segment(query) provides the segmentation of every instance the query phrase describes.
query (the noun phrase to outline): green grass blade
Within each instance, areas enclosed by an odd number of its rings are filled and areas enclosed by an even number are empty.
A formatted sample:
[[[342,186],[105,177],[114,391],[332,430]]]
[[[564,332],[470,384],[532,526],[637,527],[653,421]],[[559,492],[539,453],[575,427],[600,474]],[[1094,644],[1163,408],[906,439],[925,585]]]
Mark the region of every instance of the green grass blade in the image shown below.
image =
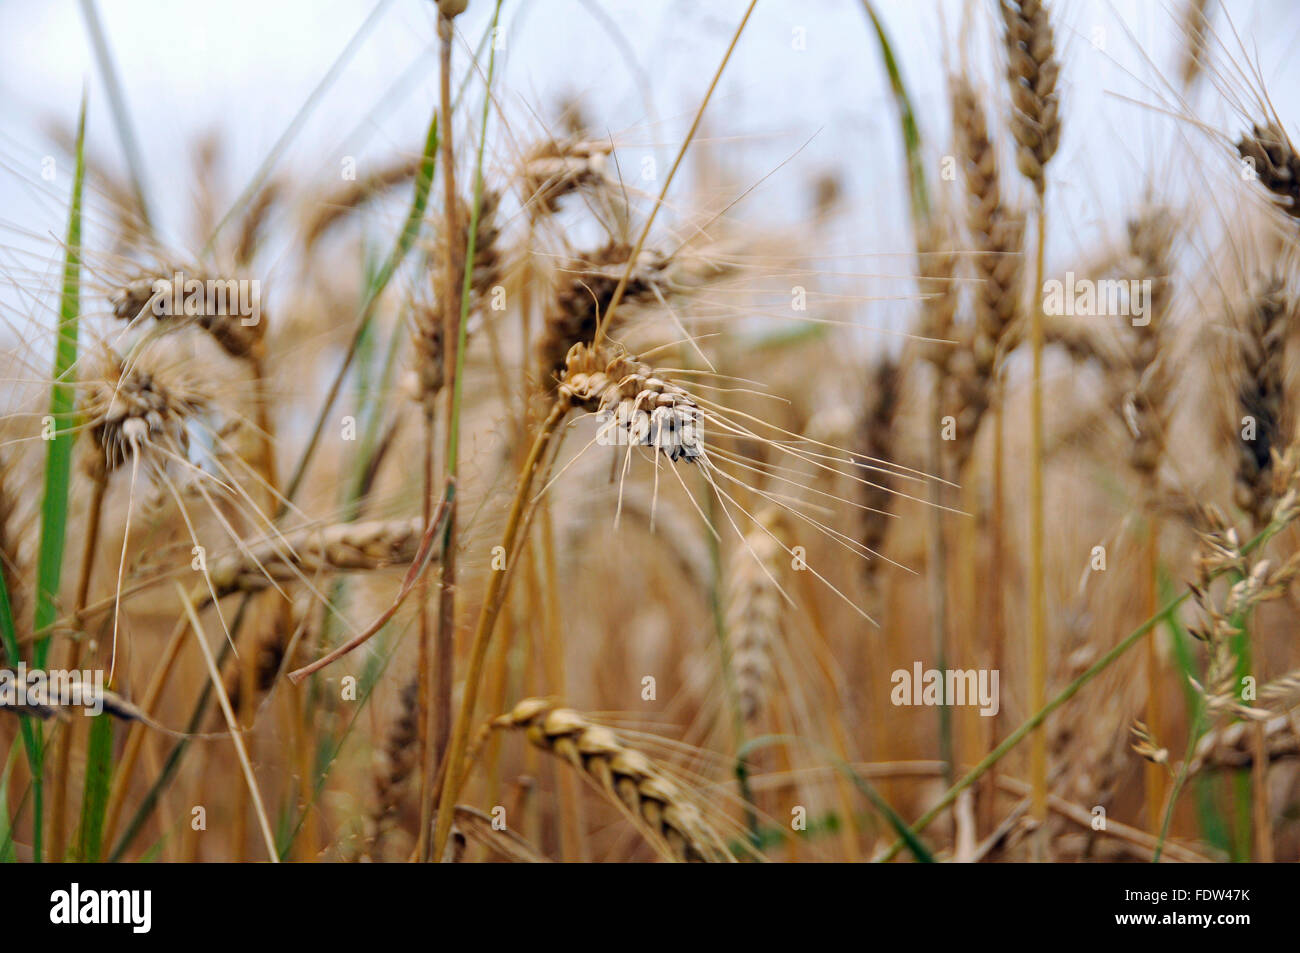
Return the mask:
[[[898,112],[904,146],[909,185],[909,191],[914,221],[919,223],[928,219],[930,208],[921,147],[921,136],[909,93],[891,43],[883,24],[870,0],[863,0],[863,7],[871,23],[879,45],[894,101]]]
[[[2,565],[0,565],[0,640],[10,664],[16,664],[20,657],[8,588]],[[19,715],[20,731],[30,766],[39,764],[41,755],[40,740],[36,727],[29,715]],[[9,821],[8,805],[5,801],[5,793],[7,789],[8,769],[7,765],[4,778],[0,780],[0,824],[4,829],[0,844],[0,861],[4,861],[12,849],[12,831]],[[34,772],[32,777],[39,777]]]
[[[154,229],[150,203],[145,192],[142,154],[126,102],[118,69],[94,0],[81,0],[80,5],[99,71],[107,96],[110,111],[126,163],[131,191],[146,230],[152,235]]]
[[[59,320],[49,414],[56,426],[55,435],[48,443],[41,512],[41,532],[36,591],[34,660],[37,667],[43,667],[49,650],[49,639],[42,634],[57,618],[57,602],[64,551],[74,433],[72,417],[75,406],[75,367],[77,356],[80,301],[79,291],[81,227],[81,203],[84,169],[85,103],[83,99],[78,125],[76,165],[67,235]]]
[[[113,750],[113,718],[107,714],[101,714],[93,718],[90,731],[77,858],[80,862],[99,862],[101,854],[104,822],[109,792]]]
[[[75,171],[71,198],[49,413],[56,425],[54,440],[49,441],[44,477],[34,627],[37,636],[33,650],[34,668],[44,668],[49,650],[49,638],[43,634],[56,618],[67,522],[72,450],[74,441],[75,376],[80,305],[81,226],[86,102],[83,94],[77,127]],[[25,743],[29,729],[34,743],[27,745],[33,780],[34,809],[33,856],[40,860],[43,846],[43,744],[40,732],[30,725],[24,732]]]
[[[11,749],[4,762],[4,769],[0,776],[0,863],[14,863],[17,859],[14,844],[13,829],[14,825],[11,821],[7,795],[11,770],[16,754],[16,749]],[[13,816],[16,822],[17,813]]]

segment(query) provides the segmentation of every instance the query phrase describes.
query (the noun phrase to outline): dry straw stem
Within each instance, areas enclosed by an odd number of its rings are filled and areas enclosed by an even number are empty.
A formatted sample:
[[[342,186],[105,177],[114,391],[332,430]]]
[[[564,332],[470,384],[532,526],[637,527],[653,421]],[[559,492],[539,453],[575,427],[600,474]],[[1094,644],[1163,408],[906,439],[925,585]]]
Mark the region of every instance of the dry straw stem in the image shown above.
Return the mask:
[[[1033,294],[1037,297],[1042,289],[1046,240],[1046,166],[1058,149],[1061,128],[1056,84],[1060,68],[1056,57],[1053,33],[1045,5],[1039,0],[1001,0],[1012,105],[1011,129],[1017,145],[1017,168],[1032,182],[1038,195],[1037,240]],[[1040,709],[1046,701],[1046,598],[1044,572],[1043,408],[1042,404],[1043,322],[1041,299],[1030,310],[1030,339],[1032,358],[1030,445],[1029,659],[1031,708]],[[1040,824],[1045,820],[1047,807],[1046,735],[1040,731],[1033,736],[1031,747],[1032,814]]]
[[[550,413],[540,427],[522,467],[503,535],[504,547],[507,553],[507,570],[490,573],[472,644],[460,709],[442,772],[444,776],[440,793],[432,856],[441,856],[451,832],[452,810],[465,772],[461,765],[468,743],[469,723],[473,717],[487,651],[506,592],[505,582],[511,577],[516,552],[515,541],[522,525],[529,491],[555,430],[569,409],[567,399],[562,396],[553,403]]]
[[[445,383],[451,393],[445,407],[443,478],[448,491],[441,502],[446,512],[442,568],[438,591],[436,628],[430,632],[427,573],[420,573],[418,584],[419,651],[418,655],[421,818],[413,861],[427,860],[428,832],[435,794],[434,769],[445,760],[451,724],[458,535],[456,499],[450,494],[457,481],[461,391],[470,278],[481,199],[481,144],[475,199],[467,225],[457,193],[450,82],[455,17],[464,11],[466,4],[452,0],[440,0],[437,27],[439,42],[439,114],[442,124],[440,144],[444,204],[442,268],[435,285],[442,310],[442,345]],[[425,413],[423,431],[422,511],[426,521],[431,518],[434,494],[434,415]],[[485,90],[481,136],[486,136],[494,47]],[[455,247],[462,235],[469,245],[463,253]],[[440,858],[447,845],[444,840],[435,856]],[[494,26],[501,4],[498,0],[492,21]]]
[[[180,584],[176,582],[175,587],[202,653],[213,686],[241,765],[254,806],[269,859],[273,863],[279,863],[279,856],[240,730],[234,712],[228,699],[214,658],[206,640],[201,623],[193,605]]]
[[[1294,219],[1300,219],[1300,156],[1286,133],[1278,123],[1272,121],[1262,124],[1254,124],[1251,132],[1244,134],[1237,143],[1237,150],[1242,159],[1247,161],[1261,184],[1274,194],[1277,207]]]
[[[521,701],[512,711],[491,721],[491,728],[524,730],[529,743],[560,758],[579,770],[636,825],[660,855],[679,862],[728,862],[733,860],[723,841],[705,819],[687,792],[650,758],[624,743],[614,731],[593,723],[577,711],[560,707],[553,701],[534,698]]]

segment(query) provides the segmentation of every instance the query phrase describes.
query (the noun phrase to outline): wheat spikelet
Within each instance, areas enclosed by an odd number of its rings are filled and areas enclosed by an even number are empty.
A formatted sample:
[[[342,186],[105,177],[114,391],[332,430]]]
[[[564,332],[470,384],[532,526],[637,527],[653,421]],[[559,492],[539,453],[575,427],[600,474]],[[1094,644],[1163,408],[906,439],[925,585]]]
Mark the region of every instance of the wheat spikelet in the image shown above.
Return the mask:
[[[1179,74],[1184,90],[1190,89],[1204,70],[1207,51],[1207,34],[1209,23],[1208,16],[1209,0],[1185,0],[1181,26],[1184,42],[1181,52]]]
[[[445,383],[444,348],[444,338],[441,314],[436,307],[422,303],[415,303],[410,312],[412,347],[414,354],[414,389],[413,396],[423,407],[428,416],[435,414],[437,398]]]
[[[605,163],[612,149],[611,143],[574,138],[560,141],[546,140],[535,145],[525,157],[521,165],[520,174],[526,206],[532,215],[553,214],[559,210],[559,199],[583,189],[603,186],[605,182]]]
[[[188,446],[186,420],[196,412],[203,403],[203,399],[183,386],[164,384],[159,375],[145,370],[137,363],[128,367],[116,354],[108,354],[102,369],[86,381],[82,412],[88,422],[88,434],[94,449],[86,458],[90,472],[101,479],[129,460],[136,452],[157,446],[182,455]]]
[[[409,564],[418,553],[425,528],[419,518],[343,523],[289,534],[283,542],[278,539],[247,547],[240,552],[210,560],[208,567],[209,580],[218,598],[234,592],[256,592],[270,587],[272,582],[292,581],[326,572],[347,572],[370,571]]]
[[[1240,418],[1234,447],[1237,464],[1235,474],[1235,495],[1237,504],[1250,515],[1256,531],[1267,524],[1275,500],[1273,496],[1273,460],[1283,443],[1286,429],[1285,376],[1284,365],[1285,343],[1294,309],[1282,279],[1275,276],[1262,283],[1245,312],[1239,350],[1240,374],[1237,392]],[[1245,433],[1247,417],[1254,432],[1249,440]]]
[[[0,566],[3,570],[4,585],[12,617],[16,626],[21,626],[27,617],[26,603],[23,597],[23,584],[25,568],[19,550],[20,528],[18,524],[18,495],[15,491],[11,462],[4,456],[0,456]],[[4,647],[0,644],[0,663],[5,659]]]
[[[489,188],[482,193],[475,239],[475,251],[470,288],[470,311],[474,309],[482,298],[486,297],[499,282],[503,268],[500,246],[500,229],[496,219],[501,194]],[[445,234],[439,234],[435,258],[440,261],[445,256],[451,256],[455,264],[459,289],[464,277],[464,257],[468,246],[471,212],[468,202],[460,201],[457,217],[457,234],[449,247]]]
[[[1164,450],[1168,410],[1167,406],[1171,385],[1168,348],[1169,329],[1166,321],[1170,295],[1170,251],[1173,235],[1173,221],[1166,210],[1154,207],[1130,221],[1128,227],[1132,269],[1136,275],[1151,282],[1145,326],[1133,328],[1133,368],[1138,380],[1126,400],[1125,414],[1133,439],[1130,451],[1130,463],[1151,488]]]
[[[543,381],[564,368],[566,357],[574,344],[591,340],[594,336],[598,319],[606,312],[627,265],[632,247],[612,241],[585,258],[572,260],[561,270],[559,287],[549,305],[537,346],[539,372]],[[626,315],[623,306],[654,300],[667,260],[652,251],[643,251],[629,277],[619,314]]]
[[[1284,130],[1275,122],[1255,124],[1250,133],[1243,134],[1236,147],[1242,159],[1248,161],[1261,184],[1274,194],[1276,205],[1290,217],[1300,219],[1300,157]]]
[[[1253,734],[1256,725],[1249,722],[1235,722],[1206,733],[1197,744],[1193,758],[1188,767],[1188,775],[1193,776],[1205,770],[1222,769],[1239,769],[1249,767],[1254,763],[1255,749]],[[1270,763],[1284,759],[1300,757],[1300,720],[1295,713],[1274,716],[1262,723],[1267,755]]]
[[[209,280],[192,272],[177,268],[169,274],[142,275],[125,283],[111,293],[110,298],[114,316],[120,320],[131,322],[149,312],[158,322],[173,321],[179,324],[192,320],[205,330],[226,353],[237,359],[259,361],[263,356],[266,324],[261,313],[255,316],[232,313],[228,301],[225,307],[218,306],[209,312],[206,299],[196,313],[172,314],[171,302],[174,295],[188,305],[189,301],[184,288],[175,288],[177,274],[187,275],[184,285],[197,281],[207,288]]]
[[[1008,55],[1008,70],[1013,108],[1011,127],[1017,146],[1017,167],[1033,184],[1040,196],[1046,189],[1045,167],[1057,151],[1060,137],[1059,99],[1056,87],[1060,67],[1056,58],[1053,32],[1045,4],[1040,0],[1001,0],[1001,9],[1005,26],[1004,39]]]
[[[773,534],[780,532],[781,511],[770,506],[756,516],[756,526],[745,537],[733,556],[727,579],[725,623],[731,650],[731,659],[741,717],[747,722],[753,722],[762,711],[774,674],[773,658],[776,644],[782,633],[784,598],[780,586],[783,546]]]
[[[272,180],[258,192],[242,217],[234,246],[233,259],[237,265],[244,265],[251,261],[257,251],[266,228],[272,210],[279,201],[284,191],[284,184],[278,180]]]
[[[669,777],[660,766],[639,751],[624,744],[613,730],[594,724],[578,712],[543,699],[525,699],[510,712],[491,721],[491,728],[524,730],[530,743],[572,765],[617,805],[621,806],[654,845],[676,861],[697,862],[724,862],[732,859],[724,844],[680,785]]]
[[[1012,331],[1017,328],[1022,283],[1024,215],[1006,206],[1002,194],[996,149],[990,138],[984,109],[972,86],[962,78],[952,78],[951,90],[955,148],[962,165],[968,198],[967,227],[978,253],[971,259],[980,282],[975,291],[975,324],[972,344],[976,374],[981,381],[992,381],[999,358],[1013,348]]]
[[[391,851],[386,851],[386,841],[400,830],[400,814],[409,790],[409,782],[418,756],[418,678],[412,676],[402,688],[399,697],[399,712],[389,728],[383,747],[375,753],[374,775],[375,803],[368,819],[368,833],[370,840],[367,849],[368,859],[383,861],[388,855],[399,856],[409,852],[410,845],[403,843]]]
[[[921,303],[919,334],[931,340],[924,345],[922,354],[939,375],[941,414],[953,417],[956,422],[954,440],[944,442],[957,473],[965,464],[973,450],[975,437],[989,401],[989,388],[977,373],[972,347],[970,329],[958,327],[955,318],[959,298],[956,277],[957,256],[954,250],[954,238],[943,217],[938,215],[921,235],[918,254],[919,288],[925,296]]]
[[[573,405],[594,412],[601,422],[600,442],[621,446],[630,444],[651,447],[665,454],[674,462],[680,459],[693,462],[704,457],[702,434],[703,413],[691,395],[681,387],[659,377],[651,367],[626,354],[620,347],[607,345],[594,349],[585,344],[575,344],[569,352],[559,390]]]
[[[884,460],[894,458],[894,419],[898,408],[900,389],[900,369],[896,359],[885,357],[878,361],[872,372],[872,384],[860,423],[860,454],[866,459]],[[863,519],[862,544],[869,553],[881,553],[892,521],[891,512],[894,501],[890,479],[885,473],[873,472],[862,488]],[[873,558],[866,561],[864,568],[868,584],[874,592],[878,586],[878,574],[883,560]]]
[[[358,179],[348,180],[325,194],[314,204],[312,214],[305,226],[303,242],[306,250],[309,254],[323,235],[343,219],[346,215],[386,192],[413,179],[419,171],[423,160],[419,155],[413,158],[403,157],[390,161]]]

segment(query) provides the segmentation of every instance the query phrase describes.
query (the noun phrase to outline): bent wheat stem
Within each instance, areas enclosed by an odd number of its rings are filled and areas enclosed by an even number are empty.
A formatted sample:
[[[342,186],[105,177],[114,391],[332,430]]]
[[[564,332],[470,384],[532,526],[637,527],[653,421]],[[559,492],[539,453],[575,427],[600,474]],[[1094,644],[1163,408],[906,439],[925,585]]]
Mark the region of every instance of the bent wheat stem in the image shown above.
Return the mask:
[[[442,858],[451,829],[454,807],[464,775],[462,763],[465,755],[488,647],[512,576],[516,552],[516,541],[525,519],[526,504],[535,475],[556,430],[569,408],[568,399],[562,394],[554,402],[539,430],[521,470],[502,538],[502,547],[509,560],[505,569],[490,574],[471,647],[460,708],[442,771],[443,776],[434,833],[431,857]]]

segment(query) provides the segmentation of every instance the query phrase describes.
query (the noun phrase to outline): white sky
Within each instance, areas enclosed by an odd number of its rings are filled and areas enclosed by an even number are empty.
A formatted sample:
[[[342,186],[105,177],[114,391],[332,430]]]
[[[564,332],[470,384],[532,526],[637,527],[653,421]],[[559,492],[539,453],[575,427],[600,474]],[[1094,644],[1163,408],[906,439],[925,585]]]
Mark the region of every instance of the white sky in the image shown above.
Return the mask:
[[[809,178],[828,168],[842,173],[851,205],[827,243],[856,253],[899,252],[908,246],[901,144],[876,46],[857,0],[761,0],[708,114],[707,135],[719,139],[729,174],[748,186],[812,141],[747,199],[740,212],[758,219],[789,220],[805,210]],[[190,144],[203,130],[220,129],[227,143],[228,190],[241,188],[376,3],[371,0],[100,0],[99,5],[141,145],[150,195],[166,230],[181,235],[192,186]],[[577,92],[633,159],[650,150],[665,168],[745,6],[744,0],[507,0],[503,13],[506,41],[498,87],[510,124],[526,138],[538,129],[532,111],[550,119],[559,96]],[[1053,5],[1064,60],[1065,136],[1052,172],[1061,228],[1052,230],[1056,260],[1118,223],[1145,186],[1149,168],[1161,166],[1170,136],[1195,136],[1192,127],[1124,99],[1155,103],[1153,67],[1172,77],[1181,0],[1073,1]],[[69,176],[40,181],[40,159],[53,151],[45,128],[51,118],[71,125],[84,84],[90,93],[90,152],[121,166],[121,155],[77,0],[0,4],[0,246],[13,249],[28,234],[47,238],[63,230]],[[335,173],[342,155],[380,155],[417,150],[436,94],[434,6],[427,0],[390,0],[378,24],[295,140],[282,167],[312,178]],[[947,137],[945,63],[960,62],[960,35],[981,75],[993,83],[994,0],[879,0],[936,160]],[[1300,4],[1286,0],[1227,2],[1233,26],[1261,69],[1288,129],[1295,133]],[[491,14],[488,0],[475,0],[457,24],[472,45]],[[1234,135],[1241,123],[1202,88],[1203,114]],[[496,137],[494,155],[509,161],[507,141]],[[1214,25],[1236,47],[1221,10]],[[800,29],[807,48],[793,48]]]

